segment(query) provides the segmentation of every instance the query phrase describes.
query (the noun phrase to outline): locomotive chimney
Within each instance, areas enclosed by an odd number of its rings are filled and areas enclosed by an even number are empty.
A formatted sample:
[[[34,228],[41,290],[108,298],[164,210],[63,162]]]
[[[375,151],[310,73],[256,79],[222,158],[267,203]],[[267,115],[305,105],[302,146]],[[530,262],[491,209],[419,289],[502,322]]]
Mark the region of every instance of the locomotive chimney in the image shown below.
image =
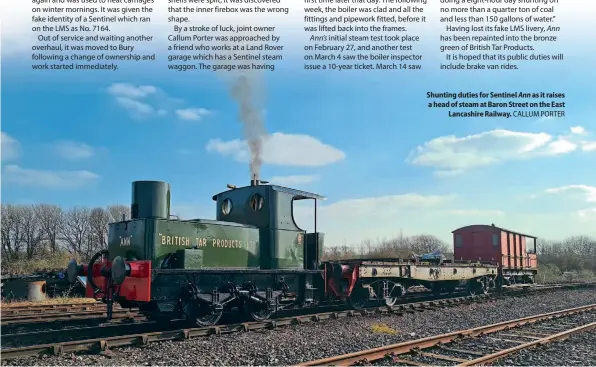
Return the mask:
[[[251,181],[251,186],[258,186],[259,184],[259,180],[257,174],[253,174],[253,179]]]
[[[161,218],[168,219],[170,216],[170,186],[168,183],[159,181],[133,181],[132,186],[131,215],[131,219],[156,218]]]

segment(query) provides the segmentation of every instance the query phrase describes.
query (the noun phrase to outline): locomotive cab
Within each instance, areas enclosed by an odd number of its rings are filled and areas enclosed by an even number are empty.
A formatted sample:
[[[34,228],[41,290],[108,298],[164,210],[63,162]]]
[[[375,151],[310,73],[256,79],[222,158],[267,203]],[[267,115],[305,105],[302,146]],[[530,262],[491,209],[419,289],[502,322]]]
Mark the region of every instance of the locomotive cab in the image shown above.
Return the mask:
[[[259,180],[253,179],[250,186],[238,188],[229,184],[229,190],[213,196],[217,209],[217,221],[231,222],[258,227],[261,246],[260,269],[309,269],[314,270],[318,268],[322,256],[324,235],[317,231],[317,200],[326,200],[323,196],[303,191],[275,185],[262,184]],[[294,216],[294,203],[301,200],[314,200],[314,233],[308,233],[297,225]]]

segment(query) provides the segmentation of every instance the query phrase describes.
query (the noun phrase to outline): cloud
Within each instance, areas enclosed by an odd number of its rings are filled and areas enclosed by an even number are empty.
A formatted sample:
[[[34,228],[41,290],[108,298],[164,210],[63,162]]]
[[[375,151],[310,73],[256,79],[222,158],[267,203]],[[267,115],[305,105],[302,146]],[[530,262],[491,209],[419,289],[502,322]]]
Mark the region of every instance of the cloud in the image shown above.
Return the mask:
[[[149,101],[145,99],[158,94],[163,94],[157,87],[148,85],[135,85],[127,83],[115,83],[107,88],[108,93],[114,97],[117,104],[124,109],[129,111],[131,117],[138,118],[143,118],[151,116],[162,116],[167,113],[165,109],[153,106]],[[164,101],[168,98],[164,96]]]
[[[212,113],[208,110],[203,108],[187,108],[185,109],[177,109],[175,112],[178,117],[182,120],[194,121],[198,121],[202,120],[202,118]]]
[[[166,116],[172,109],[181,120],[198,121],[212,112],[203,108],[174,108],[174,106],[179,105],[185,101],[169,97],[165,92],[155,86],[147,85],[136,85],[128,83],[115,83],[107,88],[107,92],[113,97],[118,105],[128,111],[133,118],[145,118],[153,116]]]
[[[16,184],[23,186],[48,188],[55,189],[72,189],[81,188],[93,183],[99,179],[98,175],[92,172],[83,170],[77,171],[55,171],[28,169],[22,168],[16,165],[8,165],[4,167],[3,180],[4,182]]]
[[[96,154],[96,149],[93,147],[84,143],[69,141],[59,141],[53,144],[54,151],[60,156],[66,159],[74,161],[83,160],[90,158]]]
[[[538,154],[543,155],[556,155],[565,154],[573,151],[579,148],[577,144],[570,141],[565,138],[559,138],[556,140],[551,142],[548,146],[546,151],[542,152],[537,152]]]
[[[311,183],[320,179],[320,176],[316,175],[295,175],[291,176],[277,176],[273,177],[269,180],[272,184],[283,185],[289,185],[287,186],[296,185],[303,185]]]
[[[585,151],[596,151],[596,141],[586,141],[582,142],[582,150]]]
[[[308,135],[294,134],[286,134],[277,132],[271,135],[266,138],[263,150],[263,163],[282,166],[305,166],[310,167],[323,166],[337,162],[345,158],[345,153],[334,147],[323,143],[319,140]],[[220,139],[212,139],[207,144],[205,149],[209,152],[215,152],[227,157],[231,157],[239,162],[248,162],[250,154],[246,141],[237,139],[229,141],[223,141]]]
[[[562,195],[567,199],[577,200],[583,204],[594,205],[596,202],[596,186],[582,185],[568,185],[547,189],[544,191],[548,194],[557,195]],[[575,213],[580,220],[584,222],[590,222],[592,229],[596,230],[595,222],[596,224],[596,206],[577,210]]]
[[[580,210],[577,213],[580,218],[584,220],[592,220],[592,221],[596,220],[596,207],[592,208]]]
[[[596,203],[596,186],[580,185],[567,185],[564,186],[546,189],[545,192],[549,194],[569,194],[572,196],[578,197],[588,203]]]
[[[492,217],[502,217],[506,215],[504,211],[498,210],[486,210],[464,209],[460,209],[458,210],[450,210],[446,211],[447,214],[459,216],[470,216],[477,217],[475,216],[481,217],[479,216],[487,217],[485,216]]]
[[[123,108],[128,110],[132,113],[136,115],[151,115],[156,112],[154,108],[150,105],[146,103],[142,102],[126,97],[117,97],[116,102]]]
[[[596,151],[596,141],[592,140],[579,140],[577,143],[581,148],[582,151],[587,152],[592,151]],[[574,137],[576,135],[584,136],[591,135],[584,127],[580,126],[575,126],[570,128],[571,134],[575,135],[569,138],[576,140],[578,139]]]
[[[4,162],[11,161],[19,158],[21,154],[21,146],[19,142],[14,138],[10,136],[4,132],[1,132],[1,139],[0,143],[1,147],[1,161]]]
[[[108,87],[108,92],[114,96],[130,98],[131,99],[137,99],[144,98],[152,94],[156,94],[158,90],[155,86],[145,85],[136,86],[128,83],[115,83]]]
[[[578,149],[578,144],[563,136],[556,138],[546,133],[529,133],[498,129],[458,138],[452,135],[439,137],[431,140],[411,151],[405,162],[419,166],[431,167],[437,170],[436,174],[443,176],[453,175],[471,169],[500,163],[512,160],[533,158],[543,156],[552,156],[565,154]]]

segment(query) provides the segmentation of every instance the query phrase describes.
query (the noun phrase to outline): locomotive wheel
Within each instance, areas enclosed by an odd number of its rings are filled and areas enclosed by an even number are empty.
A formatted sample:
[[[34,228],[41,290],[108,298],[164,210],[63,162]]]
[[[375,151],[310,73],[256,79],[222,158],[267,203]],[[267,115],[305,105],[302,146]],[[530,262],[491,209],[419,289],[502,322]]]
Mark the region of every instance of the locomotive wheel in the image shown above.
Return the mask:
[[[355,310],[359,310],[365,307],[369,299],[369,293],[368,289],[364,288],[361,286],[355,286],[347,300],[349,306]]]
[[[223,313],[223,307],[220,305],[205,305],[193,300],[182,300],[182,311],[187,320],[199,327],[205,327],[212,326],[218,323]]]

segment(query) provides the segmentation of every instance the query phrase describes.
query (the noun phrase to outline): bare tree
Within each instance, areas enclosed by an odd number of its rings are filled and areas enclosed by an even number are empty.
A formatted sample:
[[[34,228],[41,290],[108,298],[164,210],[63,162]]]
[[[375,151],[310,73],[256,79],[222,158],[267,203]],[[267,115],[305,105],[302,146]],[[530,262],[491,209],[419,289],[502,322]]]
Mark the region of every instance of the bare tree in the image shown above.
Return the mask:
[[[108,214],[109,212],[110,223],[115,222],[119,222],[123,220],[128,220],[131,218],[130,207],[123,205],[111,205],[107,207]]]
[[[31,261],[38,250],[43,238],[43,233],[39,223],[39,219],[36,215],[34,206],[22,206],[19,211],[21,218],[23,240],[25,247],[26,258]]]
[[[60,234],[69,253],[75,255],[90,256],[86,250],[91,239],[90,210],[84,207],[74,207],[64,213],[64,219],[60,226]]]
[[[59,240],[60,226],[62,225],[63,217],[63,211],[58,205],[39,204],[35,206],[35,212],[38,219],[44,238],[48,243],[49,250],[52,255],[57,253],[59,246]]]
[[[108,232],[108,225],[110,222],[110,216],[109,212],[105,209],[98,207],[91,210],[89,220],[90,229],[91,233],[91,243],[87,245],[92,247],[88,249],[89,253],[94,253],[100,250],[107,248]]]
[[[20,207],[12,205],[2,204],[1,213],[1,229],[2,251],[4,260],[17,260],[20,252],[23,241],[22,218],[20,211]]]
[[[438,250],[442,252],[447,252],[449,249],[448,245],[436,237],[432,235],[418,235],[410,238],[410,247],[413,252],[420,254],[429,253]]]

